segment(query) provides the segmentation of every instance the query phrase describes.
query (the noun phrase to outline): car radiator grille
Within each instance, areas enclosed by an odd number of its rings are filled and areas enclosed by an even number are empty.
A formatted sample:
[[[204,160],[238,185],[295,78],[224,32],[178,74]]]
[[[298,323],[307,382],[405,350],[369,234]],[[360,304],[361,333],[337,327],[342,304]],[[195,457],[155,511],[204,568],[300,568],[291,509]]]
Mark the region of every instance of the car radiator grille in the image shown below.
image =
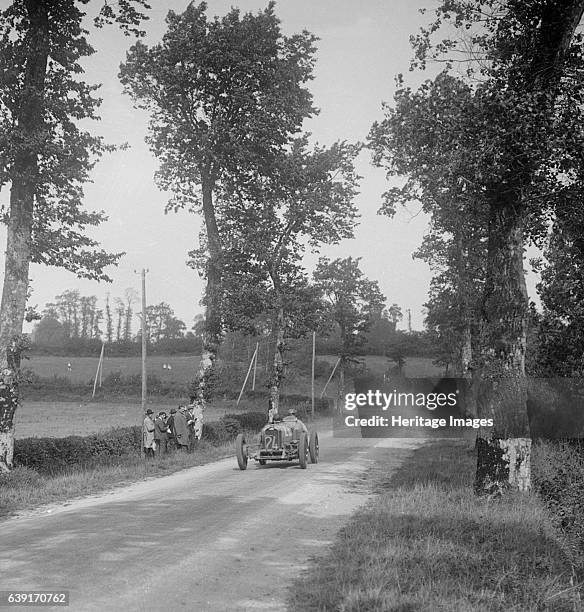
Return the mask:
[[[264,450],[269,451],[278,450],[282,448],[282,431],[274,428],[265,430],[264,435]]]

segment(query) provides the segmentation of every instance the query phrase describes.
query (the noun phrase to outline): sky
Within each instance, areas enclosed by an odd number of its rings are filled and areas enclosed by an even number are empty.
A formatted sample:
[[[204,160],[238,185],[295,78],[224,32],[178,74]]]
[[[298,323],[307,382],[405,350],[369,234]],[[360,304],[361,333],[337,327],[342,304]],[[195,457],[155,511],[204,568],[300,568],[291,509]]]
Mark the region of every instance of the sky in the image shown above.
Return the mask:
[[[163,214],[168,195],[160,191],[153,181],[158,162],[145,144],[148,117],[144,112],[133,108],[130,98],[124,94],[116,74],[132,41],[113,26],[96,31],[91,27],[90,42],[97,52],[83,62],[86,82],[101,83],[101,121],[90,128],[111,143],[128,143],[129,149],[105,155],[92,173],[93,183],[86,186],[86,208],[105,211],[110,219],[93,233],[106,250],[126,253],[117,268],[109,268],[112,284],[77,279],[73,274],[53,267],[31,266],[32,296],[29,303],[42,307],[65,289],[78,289],[82,295],[96,295],[104,307],[106,294],[122,298],[127,287],[140,291],[140,269],[147,269],[146,297],[148,305],[167,301],[189,329],[196,314],[204,311],[200,303],[205,281],[186,265],[187,252],[196,246],[202,219],[185,211]],[[418,9],[435,5],[432,0],[280,0],[275,7],[285,35],[306,29],[319,37],[315,77],[309,86],[321,114],[305,122],[304,129],[313,134],[313,140],[330,146],[335,140],[364,141],[373,122],[383,117],[381,103],[392,99],[396,74],[405,73],[407,83],[416,85],[429,75],[408,72],[412,51],[408,39],[432,18],[430,14],[422,15]],[[357,172],[363,177],[356,203],[362,216],[354,238],[321,250],[327,257],[361,257],[361,269],[369,279],[377,280],[389,304],[397,303],[405,313],[410,308],[413,329],[423,329],[423,304],[426,300],[431,273],[427,265],[411,257],[421,241],[428,221],[415,201],[392,219],[377,215],[383,193],[388,187],[384,171],[372,166],[370,154],[364,151],[357,160]],[[183,11],[188,3],[184,0],[153,1],[149,20],[142,25],[147,32],[144,43],[150,46],[160,41],[166,29],[164,20],[168,10]],[[246,0],[236,1],[208,0],[208,15],[225,15],[233,5],[254,13],[266,7],[266,1]],[[318,257],[310,255],[305,263],[310,270]],[[0,200],[7,201],[8,191],[0,193]],[[5,266],[1,253],[0,274]],[[8,0],[0,0],[0,6],[7,6]]]

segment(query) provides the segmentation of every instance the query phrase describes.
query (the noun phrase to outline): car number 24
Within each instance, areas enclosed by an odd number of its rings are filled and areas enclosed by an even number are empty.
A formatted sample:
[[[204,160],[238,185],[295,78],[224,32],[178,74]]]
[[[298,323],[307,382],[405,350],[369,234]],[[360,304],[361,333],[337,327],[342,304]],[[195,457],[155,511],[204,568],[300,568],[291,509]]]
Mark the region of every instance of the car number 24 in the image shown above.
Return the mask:
[[[264,442],[264,446],[266,450],[271,450],[277,447],[277,437],[273,435],[265,435]]]

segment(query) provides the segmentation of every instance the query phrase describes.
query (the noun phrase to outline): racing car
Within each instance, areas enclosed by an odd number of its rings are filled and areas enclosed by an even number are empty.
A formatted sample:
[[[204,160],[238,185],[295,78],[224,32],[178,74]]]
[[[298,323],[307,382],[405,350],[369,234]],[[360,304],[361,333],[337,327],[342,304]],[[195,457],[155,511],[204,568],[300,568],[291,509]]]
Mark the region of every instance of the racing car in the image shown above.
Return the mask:
[[[269,461],[298,461],[301,469],[306,469],[309,458],[311,463],[317,463],[319,458],[319,444],[317,431],[313,431],[309,434],[304,425],[293,413],[281,419],[277,417],[262,428],[259,437],[259,444],[247,444],[244,434],[240,433],[236,439],[236,452],[237,462],[240,470],[246,470],[249,459],[253,459],[263,466]]]

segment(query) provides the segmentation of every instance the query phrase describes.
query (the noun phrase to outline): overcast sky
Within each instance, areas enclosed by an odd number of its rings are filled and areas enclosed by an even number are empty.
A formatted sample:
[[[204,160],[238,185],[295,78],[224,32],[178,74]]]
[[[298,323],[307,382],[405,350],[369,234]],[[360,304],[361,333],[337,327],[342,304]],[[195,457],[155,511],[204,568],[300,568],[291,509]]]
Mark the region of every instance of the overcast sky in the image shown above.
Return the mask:
[[[127,287],[139,288],[139,277],[134,272],[147,267],[147,303],[168,302],[190,328],[195,314],[202,311],[200,304],[204,283],[193,270],[186,267],[187,252],[195,246],[202,219],[186,212],[164,215],[164,207],[168,196],[157,189],[152,178],[158,163],[145,144],[147,115],[133,108],[128,96],[123,95],[117,76],[119,65],[132,41],[112,26],[99,31],[91,31],[90,41],[98,53],[84,62],[88,83],[103,83],[100,94],[104,100],[100,112],[102,119],[93,129],[111,143],[129,142],[129,149],[104,156],[93,173],[94,183],[86,187],[86,207],[106,211],[110,218],[95,234],[107,250],[126,253],[119,266],[109,270],[114,282],[109,284],[80,280],[66,271],[34,265],[31,272],[33,292],[31,302],[41,307],[65,289],[77,288],[85,295],[97,295],[102,305],[108,292],[112,298],[121,297]],[[373,121],[382,118],[381,103],[392,99],[395,76],[402,71],[409,83],[418,84],[425,76],[408,72],[411,50],[408,38],[432,17],[419,14],[419,7],[433,7],[433,0],[364,0],[359,2],[344,0],[280,0],[275,7],[286,35],[306,29],[319,37],[315,78],[309,85],[321,113],[303,126],[322,144],[330,144],[336,140],[364,141]],[[357,203],[362,216],[355,239],[321,251],[329,257],[362,257],[361,268],[369,278],[377,280],[389,304],[396,302],[405,311],[411,308],[413,328],[422,329],[422,306],[426,299],[431,272],[424,263],[412,260],[412,253],[419,246],[427,221],[415,203],[391,220],[376,214],[381,204],[381,194],[387,187],[384,172],[372,166],[367,151],[358,159],[358,171],[363,177]],[[159,42],[165,30],[165,16],[168,10],[183,11],[187,1],[153,1],[144,42],[149,45]],[[252,13],[264,8],[267,3],[255,0],[228,1],[209,0],[208,14],[224,15],[233,6]],[[9,194],[4,190],[0,196],[5,202]],[[7,0],[0,0],[0,6],[7,6]]]

